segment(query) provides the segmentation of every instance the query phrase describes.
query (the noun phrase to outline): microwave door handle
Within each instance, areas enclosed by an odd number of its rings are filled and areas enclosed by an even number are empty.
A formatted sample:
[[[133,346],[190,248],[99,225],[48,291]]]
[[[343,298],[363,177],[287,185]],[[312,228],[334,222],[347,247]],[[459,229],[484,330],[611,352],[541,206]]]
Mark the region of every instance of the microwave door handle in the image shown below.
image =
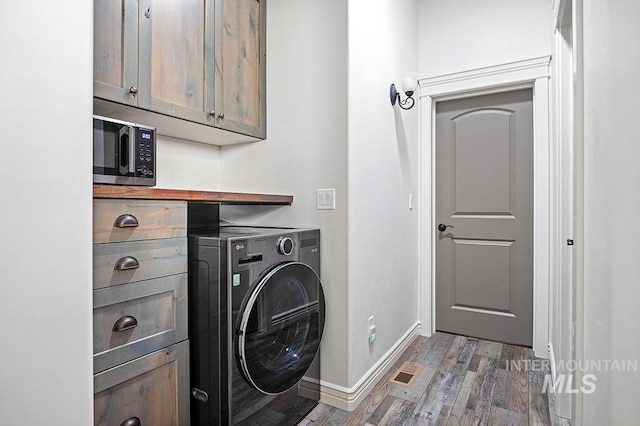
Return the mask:
[[[121,175],[125,175],[129,174],[131,158],[130,153],[130,139],[129,135],[130,131],[130,126],[121,126],[119,133],[119,172]]]
[[[135,168],[136,164],[136,129],[133,127],[129,127],[129,172],[135,176],[136,170]]]

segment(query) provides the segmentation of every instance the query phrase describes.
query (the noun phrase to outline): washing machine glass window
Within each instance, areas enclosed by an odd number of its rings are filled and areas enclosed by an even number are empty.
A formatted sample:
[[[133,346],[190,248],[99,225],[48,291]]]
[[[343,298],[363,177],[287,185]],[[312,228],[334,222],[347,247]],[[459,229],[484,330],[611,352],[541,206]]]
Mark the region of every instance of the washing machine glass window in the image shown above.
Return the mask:
[[[237,335],[238,361],[240,369],[246,380],[257,389],[266,394],[279,394],[296,385],[308,370],[318,351],[324,324],[324,298],[320,281],[316,273],[306,263],[290,262],[276,266],[260,280],[248,298],[242,313],[239,331]]]

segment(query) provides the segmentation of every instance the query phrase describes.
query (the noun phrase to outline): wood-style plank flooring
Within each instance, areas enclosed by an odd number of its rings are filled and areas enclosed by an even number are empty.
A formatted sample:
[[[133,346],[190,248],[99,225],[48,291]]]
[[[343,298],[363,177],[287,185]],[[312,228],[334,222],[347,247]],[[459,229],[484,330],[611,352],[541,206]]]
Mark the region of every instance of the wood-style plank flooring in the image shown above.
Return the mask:
[[[569,425],[569,420],[550,416],[555,401],[542,391],[545,372],[512,368],[511,361],[534,360],[532,349],[438,332],[429,338],[418,337],[358,407],[351,413],[320,403],[299,425],[307,426],[370,425],[455,425],[542,425],[546,426]],[[406,360],[425,366],[412,387],[408,387],[388,382],[390,378]]]

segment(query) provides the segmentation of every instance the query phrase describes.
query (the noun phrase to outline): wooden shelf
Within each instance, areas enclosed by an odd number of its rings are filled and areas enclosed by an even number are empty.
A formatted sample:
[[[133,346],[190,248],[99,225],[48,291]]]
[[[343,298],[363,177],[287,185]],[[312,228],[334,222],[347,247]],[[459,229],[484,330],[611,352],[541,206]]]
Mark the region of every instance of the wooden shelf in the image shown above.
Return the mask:
[[[134,186],[93,185],[93,194],[94,198],[116,198],[139,199],[166,200],[177,200],[211,202],[218,202],[228,204],[256,204],[289,205],[293,203],[293,196],[289,195],[264,194],[206,191],[153,188]]]

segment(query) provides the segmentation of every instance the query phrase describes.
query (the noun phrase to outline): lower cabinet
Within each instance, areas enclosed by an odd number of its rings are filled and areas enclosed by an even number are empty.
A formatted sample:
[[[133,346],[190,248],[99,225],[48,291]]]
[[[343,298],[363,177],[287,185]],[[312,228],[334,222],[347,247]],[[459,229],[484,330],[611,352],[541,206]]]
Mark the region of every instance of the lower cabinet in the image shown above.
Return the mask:
[[[95,199],[94,203],[93,292],[94,424],[102,426],[188,426],[190,422],[189,397],[189,352],[187,318],[188,283],[187,272],[187,205],[182,201]]]
[[[94,425],[105,426],[188,426],[190,422],[189,407],[189,349],[188,340],[179,343],[122,364],[94,375]]]

